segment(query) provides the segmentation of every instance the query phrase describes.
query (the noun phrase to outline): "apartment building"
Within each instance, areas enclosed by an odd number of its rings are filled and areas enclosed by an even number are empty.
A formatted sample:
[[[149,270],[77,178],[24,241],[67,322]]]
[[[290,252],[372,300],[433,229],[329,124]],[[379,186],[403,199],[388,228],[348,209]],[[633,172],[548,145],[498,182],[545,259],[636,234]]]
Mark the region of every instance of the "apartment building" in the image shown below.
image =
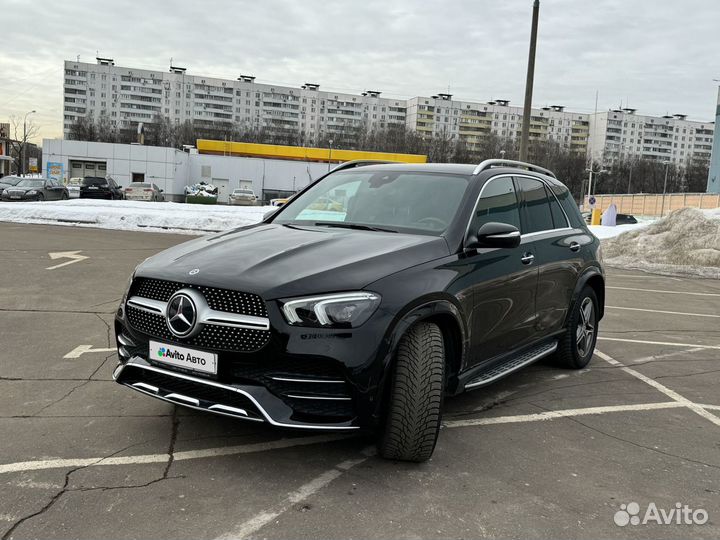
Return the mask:
[[[68,138],[70,127],[79,117],[105,115],[117,129],[135,130],[140,122],[149,123],[159,114],[179,124],[189,120],[197,125],[211,128],[223,123],[303,135],[307,144],[334,138],[338,146],[343,146],[343,134],[348,137],[348,127],[362,127],[369,130],[400,126],[431,136],[444,135],[465,140],[472,150],[490,133],[519,140],[524,109],[502,99],[482,103],[455,99],[448,93],[404,99],[383,97],[380,91],[370,90],[357,94],[325,91],[315,82],[296,87],[257,83],[254,76],[242,75],[233,80],[188,74],[184,67],[170,66],[168,71],[156,71],[116,66],[113,59],[97,58],[95,63],[64,61],[64,136]],[[709,161],[713,141],[714,123],[689,121],[684,115],[657,117],[640,115],[633,109],[623,109],[591,114],[568,111],[562,104],[531,109],[530,139],[556,141],[564,146],[603,162],[610,162],[621,156],[633,156],[682,163],[694,157]]]
[[[507,100],[496,100],[483,103],[454,100],[450,94],[441,93],[430,97],[417,97],[407,100],[407,126],[411,129],[423,133],[437,136],[443,134],[464,139],[471,149],[479,145],[484,137],[491,133],[512,139],[520,139],[523,114],[523,107],[511,106]],[[582,152],[586,152],[590,115],[566,111],[564,106],[556,105],[531,109],[530,139],[556,141],[566,147]]]
[[[660,161],[669,161],[677,165],[683,165],[690,159],[709,161],[713,144],[714,122],[701,122],[688,120],[686,115],[679,114],[657,117],[637,114],[636,109],[624,108],[599,113],[591,116],[588,144],[590,154],[594,160],[606,163],[625,157],[635,157]]]
[[[64,136],[68,137],[71,125],[80,117],[106,115],[117,129],[135,129],[140,122],[148,123],[159,113],[179,125],[187,120],[210,127],[218,123],[239,124],[244,126],[303,133],[309,140],[343,131],[348,126],[365,126],[369,129],[385,128],[393,124],[405,125],[405,100],[383,98],[380,91],[367,91],[359,95],[322,91],[318,84],[307,83],[298,88],[256,83],[253,76],[241,75],[235,80],[221,79],[187,74],[185,68],[172,66],[165,72],[116,66],[113,59],[97,58],[96,64],[65,61],[64,82]]]

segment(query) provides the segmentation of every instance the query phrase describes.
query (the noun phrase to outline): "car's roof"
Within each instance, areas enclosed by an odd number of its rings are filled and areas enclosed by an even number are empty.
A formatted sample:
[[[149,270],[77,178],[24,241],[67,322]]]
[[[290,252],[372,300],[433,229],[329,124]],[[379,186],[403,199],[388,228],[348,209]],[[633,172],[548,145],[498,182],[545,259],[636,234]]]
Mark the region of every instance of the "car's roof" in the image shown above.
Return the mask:
[[[382,164],[365,165],[356,168],[359,169],[373,171],[405,171],[428,172],[451,174],[471,175],[477,165],[466,164],[430,163],[380,163]]]

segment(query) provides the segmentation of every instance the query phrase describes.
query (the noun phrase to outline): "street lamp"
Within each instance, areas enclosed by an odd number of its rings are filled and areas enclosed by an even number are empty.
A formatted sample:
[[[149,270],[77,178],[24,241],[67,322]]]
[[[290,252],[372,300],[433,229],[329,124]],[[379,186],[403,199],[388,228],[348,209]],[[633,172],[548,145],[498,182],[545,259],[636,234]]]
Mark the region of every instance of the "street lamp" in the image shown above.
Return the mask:
[[[330,170],[331,166],[331,162],[332,150],[333,140],[331,139],[328,140],[329,145],[329,149],[328,168],[328,173]]]
[[[664,214],[664,205],[667,185],[669,166],[671,163],[670,159],[664,162],[665,169],[664,182],[662,201],[661,212],[660,218],[661,217],[662,218]]]
[[[593,169],[593,163],[591,163],[590,168],[586,169],[586,172],[589,172],[588,187],[588,196],[592,196],[593,178],[593,174],[597,175],[598,174],[605,173],[609,172],[605,169],[601,168],[600,170],[596,171]]]
[[[36,110],[32,110],[25,114],[23,124],[23,142],[21,156],[21,174],[25,174],[26,159],[27,131],[27,117],[31,114],[36,113]]]

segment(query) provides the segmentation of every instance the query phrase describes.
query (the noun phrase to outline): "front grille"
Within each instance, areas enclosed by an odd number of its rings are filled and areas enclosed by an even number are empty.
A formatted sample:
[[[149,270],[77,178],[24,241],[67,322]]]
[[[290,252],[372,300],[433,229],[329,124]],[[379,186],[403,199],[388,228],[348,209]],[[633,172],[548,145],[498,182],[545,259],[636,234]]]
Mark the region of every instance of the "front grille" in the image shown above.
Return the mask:
[[[174,293],[183,288],[195,289],[201,292],[205,298],[209,307],[214,310],[263,317],[267,317],[267,312],[265,304],[261,297],[257,295],[238,291],[187,284],[178,282],[144,278],[137,278],[133,283],[130,296],[137,296],[167,302]]]
[[[259,350],[267,344],[270,338],[270,331],[209,325],[205,325],[197,336],[184,340],[180,343],[219,351],[252,352]],[[169,330],[164,316],[150,313],[132,306],[126,306],[126,316],[131,327],[145,335],[178,344],[178,339]]]

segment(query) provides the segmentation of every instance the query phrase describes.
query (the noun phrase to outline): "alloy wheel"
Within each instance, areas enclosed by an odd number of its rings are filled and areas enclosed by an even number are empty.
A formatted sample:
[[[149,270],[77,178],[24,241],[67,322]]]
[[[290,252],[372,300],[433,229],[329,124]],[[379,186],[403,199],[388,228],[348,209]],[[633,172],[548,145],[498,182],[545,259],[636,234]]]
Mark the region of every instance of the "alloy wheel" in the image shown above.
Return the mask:
[[[594,305],[591,298],[587,297],[581,302],[578,324],[576,331],[576,338],[577,350],[580,357],[583,358],[587,355],[593,345],[595,328],[594,311]]]

